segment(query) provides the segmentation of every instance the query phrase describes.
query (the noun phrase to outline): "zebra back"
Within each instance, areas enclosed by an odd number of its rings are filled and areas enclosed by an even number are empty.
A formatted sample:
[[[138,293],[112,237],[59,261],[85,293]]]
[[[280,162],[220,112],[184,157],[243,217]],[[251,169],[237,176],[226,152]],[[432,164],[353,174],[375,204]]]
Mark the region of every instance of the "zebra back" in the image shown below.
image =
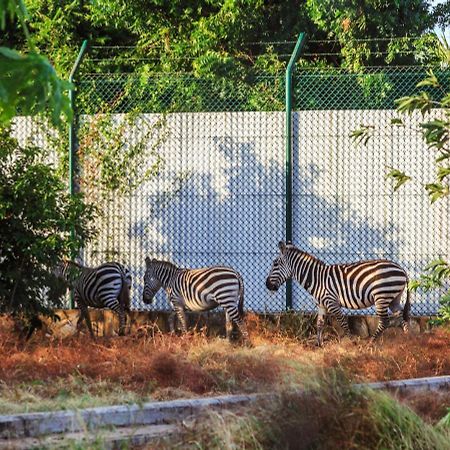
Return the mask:
[[[97,307],[101,308],[106,307],[114,310],[118,309],[120,304],[126,310],[130,310],[130,293],[132,278],[129,270],[119,263],[115,262],[109,262],[100,265],[94,268],[85,267],[77,265],[81,271],[81,275],[75,280],[74,289],[79,301],[82,301],[86,306]]]

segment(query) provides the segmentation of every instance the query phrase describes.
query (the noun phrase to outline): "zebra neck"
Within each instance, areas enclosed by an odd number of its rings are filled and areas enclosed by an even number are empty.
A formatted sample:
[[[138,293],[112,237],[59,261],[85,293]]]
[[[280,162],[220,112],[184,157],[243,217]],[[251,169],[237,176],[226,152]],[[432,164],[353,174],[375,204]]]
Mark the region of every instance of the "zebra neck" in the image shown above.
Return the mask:
[[[292,265],[293,271],[292,269],[293,278],[297,281],[310,293],[314,295],[316,287],[320,284],[320,280],[325,269],[327,267],[325,263],[311,255],[305,252],[302,252],[294,256]]]
[[[83,274],[87,272],[86,268],[81,266],[70,262],[66,268],[64,272],[63,277],[67,283],[72,289]]]
[[[167,262],[162,262],[160,268],[156,271],[159,275],[159,279],[164,289],[168,288],[172,283],[173,280],[176,276],[179,271],[178,267],[171,263]]]

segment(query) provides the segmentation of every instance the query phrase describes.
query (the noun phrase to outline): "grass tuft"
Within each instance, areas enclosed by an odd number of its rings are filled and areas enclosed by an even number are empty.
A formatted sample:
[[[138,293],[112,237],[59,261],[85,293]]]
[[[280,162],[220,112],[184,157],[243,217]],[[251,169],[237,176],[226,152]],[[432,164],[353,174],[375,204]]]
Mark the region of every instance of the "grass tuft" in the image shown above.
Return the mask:
[[[421,418],[386,394],[352,387],[348,379],[339,371],[328,371],[320,377],[310,381],[307,396],[289,392],[281,393],[277,399],[263,402],[243,409],[238,413],[225,412],[221,413],[211,412],[196,421],[180,442],[168,442],[161,446],[167,448],[228,449],[244,448],[249,450],[272,449],[333,449],[337,448],[379,450],[390,448],[408,450],[449,450],[450,431],[441,426],[434,427],[423,422]]]

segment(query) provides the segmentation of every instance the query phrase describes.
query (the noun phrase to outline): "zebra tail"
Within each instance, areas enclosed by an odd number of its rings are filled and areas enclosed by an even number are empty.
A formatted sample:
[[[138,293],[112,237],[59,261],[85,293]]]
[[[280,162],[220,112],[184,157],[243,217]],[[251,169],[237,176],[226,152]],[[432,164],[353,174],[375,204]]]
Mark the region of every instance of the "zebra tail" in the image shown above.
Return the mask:
[[[244,316],[244,286],[242,277],[239,275],[238,274],[239,290],[239,297],[238,310],[241,317],[242,319]]]
[[[407,289],[407,296],[405,304],[403,310],[403,319],[405,322],[409,322],[410,318],[411,303],[410,302],[410,292],[408,288]]]

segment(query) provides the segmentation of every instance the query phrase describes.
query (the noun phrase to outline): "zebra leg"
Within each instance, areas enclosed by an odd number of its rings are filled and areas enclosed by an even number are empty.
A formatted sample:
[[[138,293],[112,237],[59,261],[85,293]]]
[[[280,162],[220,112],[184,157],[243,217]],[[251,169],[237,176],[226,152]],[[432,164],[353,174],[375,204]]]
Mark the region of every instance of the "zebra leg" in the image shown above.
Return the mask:
[[[249,346],[251,346],[251,342],[249,336],[249,335],[246,324],[242,318],[241,318],[237,321],[235,322],[241,334],[245,344]]]
[[[399,317],[404,311],[400,303],[403,292],[402,292],[390,303],[389,308],[393,314],[394,317]],[[402,316],[400,323],[401,326],[404,332],[407,333],[409,332],[409,323]],[[405,308],[408,308],[410,306],[405,305]]]
[[[236,305],[226,305],[228,306],[223,305],[226,311],[227,316],[232,323],[236,324],[241,334],[243,340],[246,345],[251,345],[249,337],[249,333],[248,333],[246,324],[238,309]]]
[[[225,316],[226,324],[225,322],[226,333],[226,337],[230,342],[232,338],[233,328],[233,323],[231,320],[227,311],[225,311]]]
[[[317,346],[322,347],[323,343],[323,335],[322,337],[325,320],[326,309],[320,306],[319,307],[317,319]]]
[[[76,306],[77,305],[79,306],[80,312],[76,327],[77,329],[77,334],[79,334],[80,330],[83,320],[85,320],[89,331],[91,335],[92,339],[96,340],[95,339],[95,336],[92,328],[92,324],[90,318],[88,308],[83,302],[81,302],[77,295],[74,298]]]
[[[187,332],[187,324],[186,315],[183,307],[180,307],[176,312],[178,319],[179,319],[182,331],[182,333],[186,334]]]
[[[347,336],[352,336],[348,325],[348,321],[346,317],[343,313],[340,307],[339,301],[337,299],[329,298],[323,301],[323,303],[326,308],[326,310],[336,318]]]
[[[176,314],[174,310],[173,309],[170,313],[168,318],[169,326],[170,333],[175,333],[175,324]]]
[[[371,338],[372,342],[376,340],[383,332],[387,327],[389,323],[388,311],[389,301],[385,299],[383,300],[377,300],[375,303],[376,313],[379,318],[379,323],[377,328],[374,334]]]
[[[186,316],[183,304],[180,304],[180,302],[174,299],[171,299],[170,302],[172,306],[174,312],[180,323],[182,333],[187,333],[187,323]]]
[[[93,330],[91,320],[89,315],[89,311],[87,309],[86,314],[86,316],[85,317],[88,328],[92,338],[95,340],[95,336]]]
[[[119,335],[121,336],[125,335],[126,325],[126,313],[123,307],[121,306],[118,311],[119,319]]]

